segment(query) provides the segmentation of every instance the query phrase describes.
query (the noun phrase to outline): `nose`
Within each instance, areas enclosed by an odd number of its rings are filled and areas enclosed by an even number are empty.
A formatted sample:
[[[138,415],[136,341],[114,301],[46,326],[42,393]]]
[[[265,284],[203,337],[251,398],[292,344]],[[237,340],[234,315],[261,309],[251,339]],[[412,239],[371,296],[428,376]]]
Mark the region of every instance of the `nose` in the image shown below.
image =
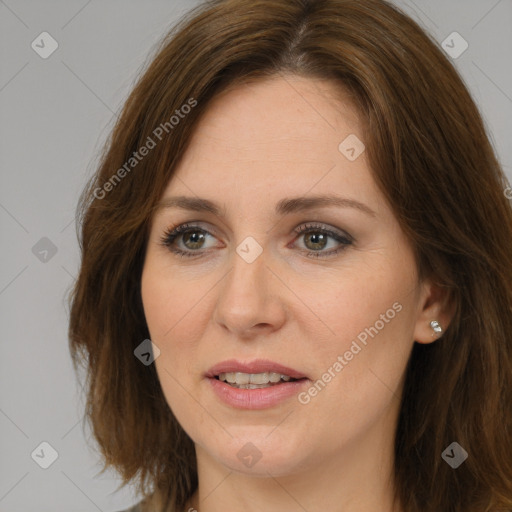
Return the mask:
[[[217,301],[213,317],[216,323],[237,337],[247,339],[259,335],[269,334],[282,326],[286,319],[286,309],[283,302],[283,297],[286,287],[275,271],[268,266],[269,261],[268,252],[264,250],[253,262],[249,263],[234,251],[232,268],[219,285]]]

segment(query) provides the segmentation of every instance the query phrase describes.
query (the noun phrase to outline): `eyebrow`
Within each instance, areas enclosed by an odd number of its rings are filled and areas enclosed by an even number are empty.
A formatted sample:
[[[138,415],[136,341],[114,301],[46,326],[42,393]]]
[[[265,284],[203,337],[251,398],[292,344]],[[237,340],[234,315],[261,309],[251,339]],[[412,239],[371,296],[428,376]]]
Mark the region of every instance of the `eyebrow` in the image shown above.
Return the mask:
[[[332,195],[316,195],[310,196],[282,199],[275,205],[275,212],[276,216],[281,216],[292,213],[305,211],[325,207],[354,208],[370,216],[375,217],[376,213],[366,205],[353,199]],[[204,212],[208,212],[220,217],[225,217],[225,214],[217,204],[207,199],[195,197],[181,196],[166,197],[156,206],[159,208],[177,208],[191,211]]]

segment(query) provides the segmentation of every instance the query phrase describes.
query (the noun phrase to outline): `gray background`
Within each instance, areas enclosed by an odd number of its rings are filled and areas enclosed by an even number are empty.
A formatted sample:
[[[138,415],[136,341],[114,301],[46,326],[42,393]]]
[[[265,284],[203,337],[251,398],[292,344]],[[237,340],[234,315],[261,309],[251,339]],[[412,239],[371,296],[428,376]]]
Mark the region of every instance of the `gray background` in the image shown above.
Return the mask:
[[[195,1],[76,0],[58,1],[0,0],[0,225],[2,241],[0,276],[1,346],[0,359],[0,512],[116,511],[138,501],[131,487],[114,492],[120,481],[114,472],[98,476],[99,458],[88,429],[82,432],[83,396],[71,364],[67,341],[68,306],[65,300],[76,274],[79,262],[74,216],[78,195],[96,165],[98,153],[139,70],[156,43],[184,12],[199,2]],[[433,35],[440,45],[455,30],[469,43],[469,49],[453,61],[469,87],[485,119],[491,140],[512,183],[512,0],[404,0],[397,3]],[[45,60],[30,46],[46,30],[58,43],[58,49]],[[48,442],[59,455],[51,466],[43,470],[31,456],[35,449],[40,461],[50,456],[48,448],[38,448],[42,442]]]

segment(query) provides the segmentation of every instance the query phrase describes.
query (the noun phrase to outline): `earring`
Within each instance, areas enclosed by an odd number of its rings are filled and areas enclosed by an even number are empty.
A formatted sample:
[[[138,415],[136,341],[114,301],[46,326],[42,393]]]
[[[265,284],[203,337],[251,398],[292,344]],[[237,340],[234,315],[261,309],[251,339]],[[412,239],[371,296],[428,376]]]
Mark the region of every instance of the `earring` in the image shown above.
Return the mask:
[[[437,332],[438,333],[441,333],[443,330],[437,320],[432,320],[430,323],[430,325],[434,332],[433,331],[432,336],[435,336]]]

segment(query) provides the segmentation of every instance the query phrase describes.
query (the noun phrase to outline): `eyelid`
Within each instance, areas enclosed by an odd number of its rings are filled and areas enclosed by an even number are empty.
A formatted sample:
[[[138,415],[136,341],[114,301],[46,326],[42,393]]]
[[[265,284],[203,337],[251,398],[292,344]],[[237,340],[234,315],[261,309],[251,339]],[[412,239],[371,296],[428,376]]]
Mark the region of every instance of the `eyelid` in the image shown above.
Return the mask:
[[[185,232],[192,230],[203,231],[208,234],[213,236],[218,239],[218,232],[213,226],[213,228],[208,224],[208,228],[203,225],[207,224],[201,221],[186,221],[188,222],[174,224],[164,229],[163,238],[167,238],[170,234],[175,234],[178,236]]]
[[[352,246],[355,241],[354,237],[345,231],[317,221],[300,223],[293,231],[297,235],[291,243],[294,247],[298,238],[310,232],[321,232],[329,238],[333,239],[339,246],[328,251],[321,250],[317,251],[299,248],[302,253],[307,253],[307,257],[318,259],[324,258],[328,259],[336,256],[350,246]],[[181,257],[200,258],[204,255],[210,253],[212,248],[195,250],[181,249],[175,245],[175,241],[181,237],[184,233],[191,231],[201,231],[208,235],[218,239],[216,235],[210,231],[215,232],[215,229],[205,229],[202,221],[191,221],[168,228],[163,235],[160,242],[163,246],[176,255]]]
[[[299,224],[293,231],[299,235],[308,231],[313,231],[316,229],[338,237],[343,238],[351,242],[355,242],[355,238],[347,232],[338,228],[319,222],[311,221],[313,222],[308,222]]]
[[[320,222],[306,222],[296,227],[294,231],[297,235],[291,243],[294,247],[297,240],[308,233],[321,232],[329,238],[335,241],[338,246],[327,251],[322,250],[318,251],[310,250],[306,248],[300,248],[301,251],[307,253],[308,258],[323,259],[328,260],[334,258],[344,251],[350,246],[354,246],[355,238],[345,231]]]
[[[332,232],[332,233],[345,238],[355,243],[355,238],[347,232],[341,229],[319,221],[310,221],[308,222],[301,222],[291,231],[299,235],[303,232],[309,229],[319,229]],[[165,234],[178,230],[181,232],[191,229],[200,229],[212,235],[218,236],[218,231],[208,223],[201,221],[196,221],[187,221],[183,223],[177,223],[170,226],[165,229]],[[209,227],[203,227],[206,223]]]
[[[189,231],[202,231],[207,234],[213,236],[218,239],[218,236],[215,229],[210,227],[206,228],[201,221],[188,221],[188,222],[176,224],[169,227],[165,229],[163,235],[162,239],[164,240],[170,237],[170,235],[177,237]]]

